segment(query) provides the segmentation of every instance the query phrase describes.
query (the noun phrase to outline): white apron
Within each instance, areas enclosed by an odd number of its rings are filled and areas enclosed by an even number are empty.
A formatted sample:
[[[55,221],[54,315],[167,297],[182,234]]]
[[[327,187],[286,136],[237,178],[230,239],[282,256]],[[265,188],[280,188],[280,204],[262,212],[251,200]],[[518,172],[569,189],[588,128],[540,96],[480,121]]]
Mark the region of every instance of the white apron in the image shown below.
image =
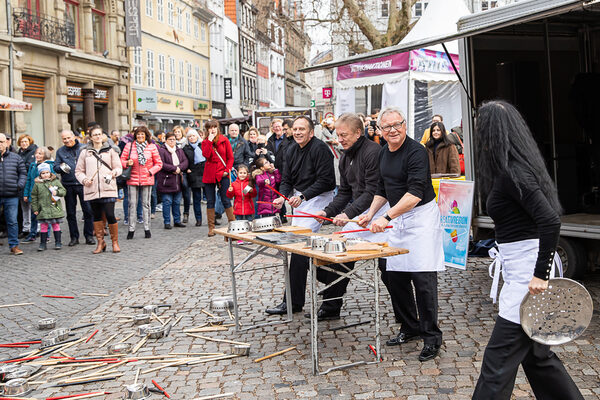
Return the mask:
[[[313,214],[322,210],[333,200],[334,195],[334,191],[329,191],[303,202],[296,208],[292,208],[294,214],[302,215],[302,213],[298,213],[298,211],[302,211]],[[309,228],[314,232],[318,232],[321,228],[321,224],[313,218],[292,218],[291,223],[292,226],[297,226]],[[300,191],[294,191],[294,196],[300,195]]]
[[[435,200],[428,203],[414,208],[391,221],[392,228],[386,230],[388,242],[390,246],[408,249],[410,253],[387,257],[387,271],[408,272],[432,272],[445,270],[443,248],[443,240],[439,210]]]
[[[387,241],[387,232],[376,233],[372,233],[369,231],[365,231],[361,232],[356,232],[343,235],[347,238],[359,238],[371,242],[383,242]],[[374,221],[388,211],[390,207],[387,201],[374,216],[371,221]],[[354,222],[350,222],[343,226],[343,231],[363,229],[363,228]],[[361,218],[360,217],[368,213],[370,209],[368,209],[353,219],[357,220]]]
[[[502,244],[497,244],[498,250],[494,248],[489,250],[489,254],[494,260],[489,267],[489,273],[493,280],[492,286],[490,292],[490,297],[496,302],[500,276],[502,274],[504,284],[501,290],[499,300],[499,316],[516,324],[520,324],[520,306],[523,299],[528,291],[528,286],[533,276],[538,255],[539,247],[539,239],[529,239],[520,241]],[[550,276],[553,277],[555,273],[555,267],[558,266],[559,273],[562,278],[562,265],[559,255],[555,253]]]

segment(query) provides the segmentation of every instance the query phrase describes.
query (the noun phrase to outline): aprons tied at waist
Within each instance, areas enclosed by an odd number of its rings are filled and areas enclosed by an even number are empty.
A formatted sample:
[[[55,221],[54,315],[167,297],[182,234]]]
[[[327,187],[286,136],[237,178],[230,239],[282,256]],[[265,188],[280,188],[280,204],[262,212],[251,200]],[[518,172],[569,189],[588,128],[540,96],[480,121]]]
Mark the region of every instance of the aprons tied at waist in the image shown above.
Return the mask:
[[[293,213],[299,210],[313,214],[324,209],[333,199],[334,195],[334,191],[328,191],[301,203],[298,207],[294,209]],[[291,223],[292,226],[299,226],[309,228],[314,232],[318,232],[321,228],[321,224],[313,218],[292,218]],[[296,190],[294,192],[294,196],[299,196],[300,192]]]

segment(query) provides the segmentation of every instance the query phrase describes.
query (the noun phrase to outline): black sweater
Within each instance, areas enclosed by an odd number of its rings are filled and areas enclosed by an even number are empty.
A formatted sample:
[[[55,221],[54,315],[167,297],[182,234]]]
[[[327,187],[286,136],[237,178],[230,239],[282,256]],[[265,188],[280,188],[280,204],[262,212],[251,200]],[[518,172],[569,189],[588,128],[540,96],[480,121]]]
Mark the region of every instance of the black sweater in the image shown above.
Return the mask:
[[[525,184],[520,193],[516,185],[508,176],[504,175],[497,177],[487,199],[487,210],[490,217],[494,220],[497,243],[507,243],[530,239],[539,239],[539,250],[535,268],[534,276],[544,280],[548,280],[555,251],[559,237],[561,224],[559,215],[551,206],[542,192],[538,183],[533,174],[527,174]]]
[[[398,150],[391,152],[387,144],[382,148],[379,154],[379,159],[380,177],[377,192],[376,194],[387,199],[391,207],[395,206],[398,202],[407,192],[421,199],[417,206],[423,205],[429,202],[435,198],[435,193],[433,188],[430,174],[428,153],[425,148],[407,135],[404,142]]]
[[[280,187],[280,192],[289,198],[295,189],[301,192],[307,201],[308,200],[328,191],[334,190],[336,186],[333,156],[327,145],[319,139],[313,137],[302,149],[295,141],[289,146],[284,157],[282,176],[282,181]]]
[[[379,176],[379,152],[381,148],[378,144],[361,136],[353,146],[343,153],[339,163],[340,179],[340,184],[338,192],[334,199],[324,210],[328,217],[334,217],[343,211],[347,216],[351,219],[368,209],[372,201],[378,186]]]

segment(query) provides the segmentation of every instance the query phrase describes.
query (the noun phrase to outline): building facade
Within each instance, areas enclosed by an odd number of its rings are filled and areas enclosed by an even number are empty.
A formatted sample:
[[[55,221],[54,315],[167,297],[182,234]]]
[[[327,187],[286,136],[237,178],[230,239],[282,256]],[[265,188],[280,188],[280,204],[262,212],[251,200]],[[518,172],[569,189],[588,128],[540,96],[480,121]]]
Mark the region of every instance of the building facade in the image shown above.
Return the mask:
[[[125,41],[123,1],[111,0],[13,0],[0,4],[0,94],[7,95],[33,104],[31,112],[14,112],[14,136],[26,133],[32,136],[37,144],[58,147],[62,144],[58,135],[61,129],[85,130],[88,123],[95,121],[101,124],[105,130],[128,130],[131,125],[129,114],[128,78],[129,70]],[[0,113],[0,131],[11,132],[10,113]]]
[[[228,95],[225,98],[227,117],[239,118],[243,116],[240,106],[241,98],[241,85],[240,58],[239,31],[237,23],[237,4],[236,0],[225,0],[225,13],[224,24],[225,46],[224,65],[225,63],[224,80],[224,92]]]
[[[208,6],[215,16],[209,24],[210,29],[210,74],[212,109],[212,117],[217,119],[226,117],[226,111],[224,87],[224,79],[225,65],[223,61],[225,56],[225,50],[224,15],[224,2],[221,0],[208,0]]]
[[[306,65],[310,52],[311,41],[305,31],[303,23],[301,22],[302,16],[301,11],[298,7],[298,3],[288,2],[280,3],[279,10],[285,29],[285,84],[286,88],[285,93],[285,105],[292,106],[306,107],[310,105],[311,94],[305,79],[305,74],[297,71]]]
[[[240,106],[245,115],[248,115],[257,108],[257,89],[256,56],[256,22],[258,10],[250,0],[238,0],[238,21],[240,53],[241,79],[240,78],[241,101]]]
[[[210,36],[209,23],[215,16],[209,9],[206,0],[140,0],[141,26],[141,46],[130,48],[129,54],[132,108],[131,112],[136,123],[144,123],[153,132],[160,130],[169,131],[176,125],[200,127],[207,120],[211,118],[210,49]]]
[[[257,56],[258,106],[264,108],[279,108],[285,106],[285,32],[282,20],[278,14],[278,2],[267,0],[261,0],[257,2],[258,13],[256,34]]]
[[[322,70],[314,71],[306,75],[308,85],[311,89],[311,96],[314,101],[314,107],[316,111],[317,120],[321,122],[326,114],[334,112],[334,98],[333,93],[334,81],[333,68]],[[310,62],[310,65],[316,65],[333,60],[333,50],[327,50],[317,54]]]

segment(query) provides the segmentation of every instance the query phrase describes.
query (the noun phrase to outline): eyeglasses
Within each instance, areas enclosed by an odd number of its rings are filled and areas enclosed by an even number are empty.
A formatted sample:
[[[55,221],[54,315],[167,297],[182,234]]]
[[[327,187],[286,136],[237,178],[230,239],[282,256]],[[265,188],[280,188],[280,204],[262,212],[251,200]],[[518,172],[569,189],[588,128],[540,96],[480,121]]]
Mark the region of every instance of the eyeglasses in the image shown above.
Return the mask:
[[[403,121],[393,124],[394,125],[380,126],[380,128],[381,130],[387,133],[391,132],[392,130],[393,129],[397,131],[399,131],[404,123],[405,121],[404,119]]]

